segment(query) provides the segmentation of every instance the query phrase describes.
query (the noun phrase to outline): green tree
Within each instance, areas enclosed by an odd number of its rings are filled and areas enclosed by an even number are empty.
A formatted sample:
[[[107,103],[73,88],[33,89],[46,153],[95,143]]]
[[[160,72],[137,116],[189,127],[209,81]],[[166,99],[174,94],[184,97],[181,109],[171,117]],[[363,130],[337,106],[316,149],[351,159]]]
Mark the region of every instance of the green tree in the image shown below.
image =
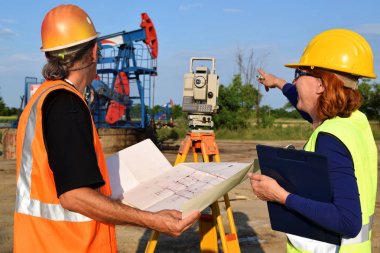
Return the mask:
[[[290,102],[287,102],[283,107],[274,109],[271,109],[271,115],[275,118],[283,118],[298,119],[302,118],[300,114],[293,106]]]
[[[371,103],[371,107],[374,113],[373,118],[379,120],[380,122],[380,85],[378,82],[374,87],[374,93],[372,97]]]
[[[171,114],[173,119],[184,118],[186,118],[187,114],[183,112],[182,111],[182,107],[179,105],[173,105],[173,107],[171,109]]]
[[[258,69],[261,69],[265,58],[269,54],[258,56],[256,56],[253,49],[249,50],[248,54],[244,53],[245,52],[241,48],[237,48],[236,55],[236,62],[238,66],[239,71],[238,75],[242,78],[242,82],[248,90],[246,92],[252,91],[252,92],[256,91],[256,96],[252,96],[255,99],[251,101],[255,106],[256,122],[259,126],[261,117],[260,112],[260,106],[261,98],[260,89],[261,85],[260,85],[255,77],[258,73]],[[253,94],[242,93],[243,97],[246,94],[250,97]],[[258,87],[255,89],[252,87]]]
[[[260,111],[261,111],[260,116],[260,121],[259,126],[263,128],[265,128],[272,127],[275,120],[275,119],[271,113],[272,109],[270,106],[264,105],[266,106],[261,106]]]
[[[359,90],[363,98],[363,103],[360,109],[363,113],[365,113],[368,118],[374,120],[380,120],[380,84],[375,82],[371,83],[370,83],[369,79],[365,79],[360,83],[359,88]]]
[[[18,110],[16,109],[18,108],[13,108],[13,107],[11,108],[7,107],[2,97],[0,97],[0,116],[6,116],[17,115]]]
[[[218,98],[219,112],[218,114],[214,116],[215,128],[225,128],[229,129],[234,130],[241,128],[247,128],[249,125],[249,120],[252,116],[255,103],[258,92],[252,85],[248,84],[243,84],[240,75],[235,75],[233,79],[231,84],[228,86],[221,85],[219,88],[219,94]]]
[[[7,108],[4,102],[2,97],[0,97],[0,115],[4,116],[4,113],[6,113],[6,110]]]
[[[155,117],[153,116],[162,110],[162,107],[159,105],[155,105],[152,109],[148,109],[150,110],[148,111],[150,115],[153,115],[151,116]]]

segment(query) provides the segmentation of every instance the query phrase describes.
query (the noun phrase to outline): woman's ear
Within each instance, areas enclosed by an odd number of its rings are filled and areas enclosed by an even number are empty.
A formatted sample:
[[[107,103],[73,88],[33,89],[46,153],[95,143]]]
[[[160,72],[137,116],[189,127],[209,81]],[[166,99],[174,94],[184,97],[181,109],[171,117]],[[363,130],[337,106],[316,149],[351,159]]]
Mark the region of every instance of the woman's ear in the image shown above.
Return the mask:
[[[317,80],[318,84],[316,88],[316,93],[318,94],[322,94],[324,92],[325,88],[321,79],[319,77]]]

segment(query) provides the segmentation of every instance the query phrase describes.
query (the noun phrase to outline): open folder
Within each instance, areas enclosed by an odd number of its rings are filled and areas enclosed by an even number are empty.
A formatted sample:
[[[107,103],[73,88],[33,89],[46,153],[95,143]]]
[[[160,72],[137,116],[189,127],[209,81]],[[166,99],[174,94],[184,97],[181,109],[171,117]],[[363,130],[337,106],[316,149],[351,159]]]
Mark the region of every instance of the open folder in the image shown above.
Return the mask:
[[[273,178],[285,189],[289,192],[307,198],[323,202],[332,202],[332,192],[329,179],[327,163],[327,157],[315,153],[301,150],[289,149],[260,145],[256,145],[261,173]],[[339,234],[328,230],[320,226],[294,211],[287,209],[286,206],[273,202],[267,202],[272,229],[279,231],[321,241],[338,245],[340,245],[341,237]]]
[[[165,157],[151,140],[147,139],[134,145],[124,149],[107,158],[107,164],[112,192],[111,198],[120,200],[124,203],[137,208],[154,212],[166,209],[178,210],[182,212],[184,218],[194,210],[202,211],[243,181],[248,177],[247,173],[253,170],[253,162],[249,163],[226,162],[214,163],[182,163],[172,166]]]

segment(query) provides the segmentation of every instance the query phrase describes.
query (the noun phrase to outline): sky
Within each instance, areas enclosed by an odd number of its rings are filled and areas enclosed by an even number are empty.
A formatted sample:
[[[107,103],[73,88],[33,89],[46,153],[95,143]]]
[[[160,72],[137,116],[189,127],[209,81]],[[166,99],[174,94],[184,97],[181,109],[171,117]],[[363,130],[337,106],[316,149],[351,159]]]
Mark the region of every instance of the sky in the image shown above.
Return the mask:
[[[158,72],[155,82],[155,104],[163,104],[172,99],[175,104],[182,104],[183,82],[184,74],[189,71],[189,58],[194,57],[214,57],[216,61],[216,70],[222,85],[229,85],[237,72],[236,55],[238,48],[246,57],[253,50],[255,59],[260,62],[264,70],[290,81],[292,80],[294,70],[284,67],[284,64],[298,62],[304,48],[311,39],[321,32],[329,29],[342,28],[354,30],[366,38],[373,50],[375,63],[375,73],[380,74],[380,0],[320,0],[316,1],[298,0],[268,0],[264,1],[250,0],[163,0],[159,1],[137,0],[126,1],[114,0],[101,1],[95,0],[71,1],[67,2],[52,0],[15,0],[11,1],[2,1],[0,12],[0,95],[9,107],[19,107],[24,90],[25,77],[36,77],[41,80],[41,69],[45,62],[44,56],[40,49],[41,45],[40,30],[42,21],[46,13],[61,3],[78,5],[88,13],[101,35],[105,35],[123,31],[132,31],[138,29],[141,21],[140,14],[144,12],[148,13],[157,31],[159,52],[157,60]],[[272,90],[267,93],[260,89],[264,94],[262,104],[276,108],[284,106],[286,102],[280,91]]]

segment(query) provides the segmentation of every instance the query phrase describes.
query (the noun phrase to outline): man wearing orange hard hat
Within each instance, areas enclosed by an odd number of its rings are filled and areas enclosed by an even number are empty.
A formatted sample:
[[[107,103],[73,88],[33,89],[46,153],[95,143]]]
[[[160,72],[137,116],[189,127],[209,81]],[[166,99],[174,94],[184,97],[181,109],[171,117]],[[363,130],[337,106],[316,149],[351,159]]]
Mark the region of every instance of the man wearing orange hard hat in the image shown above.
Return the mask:
[[[358,88],[360,78],[377,78],[374,69],[374,59],[371,47],[361,35],[348,29],[331,29],[316,35],[305,48],[299,63],[288,64],[284,66],[295,69],[294,79],[292,83],[288,83],[284,80],[261,70],[259,81],[267,88],[279,88],[292,104],[312,126],[314,131],[305,145],[304,150],[317,153],[326,157],[329,180],[331,186],[332,198],[330,202],[317,201],[311,198],[307,198],[301,190],[297,192],[293,189],[285,189],[270,177],[258,174],[250,174],[252,188],[254,192],[261,200],[277,202],[281,204],[298,216],[321,227],[326,233],[325,238],[334,236],[334,240],[317,240],[310,234],[314,231],[302,231],[305,233],[293,234],[297,231],[287,234],[287,253],[301,252],[346,253],[370,253],[372,228],[376,202],[378,161],[376,144],[367,118],[359,109],[363,100]]]
[[[154,213],[135,209],[110,198],[111,191],[109,178],[104,157],[98,136],[88,108],[83,96],[86,88],[96,76],[97,48],[97,33],[90,17],[80,8],[74,5],[60,5],[47,13],[43,21],[41,30],[42,44],[41,50],[45,53],[47,62],[42,71],[45,81],[33,96],[23,111],[19,123],[16,148],[17,189],[14,219],[14,252],[117,252],[115,230],[115,225],[131,224],[152,229],[173,236],[177,236],[190,227],[199,217],[199,212],[195,212],[183,220],[179,211],[165,210]]]

